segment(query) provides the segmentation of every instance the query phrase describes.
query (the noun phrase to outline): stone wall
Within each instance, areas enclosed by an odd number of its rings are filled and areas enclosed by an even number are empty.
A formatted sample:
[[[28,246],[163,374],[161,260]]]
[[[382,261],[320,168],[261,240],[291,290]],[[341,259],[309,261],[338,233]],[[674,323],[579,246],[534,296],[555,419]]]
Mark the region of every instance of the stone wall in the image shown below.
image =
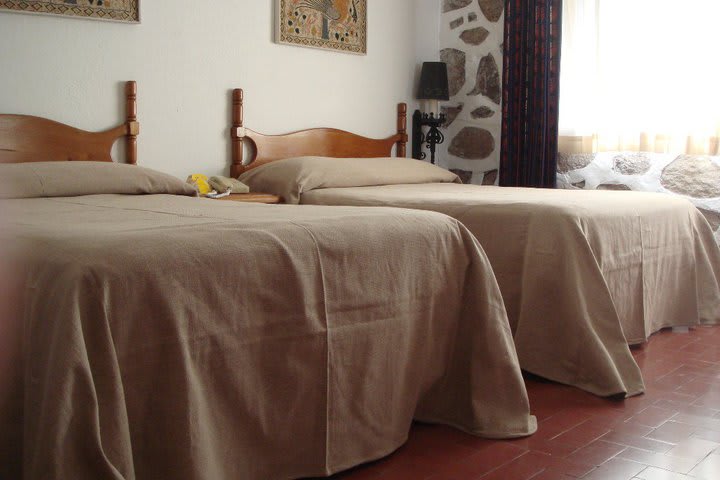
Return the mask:
[[[493,184],[497,182],[500,153],[501,127],[501,75],[503,59],[504,0],[442,0],[442,9],[440,39],[440,59],[448,64],[450,101],[442,104],[441,109],[449,118],[442,130],[446,140],[439,148],[438,164],[456,172],[462,179],[464,183]]]
[[[558,188],[583,189],[630,190],[657,192],[678,195],[688,199],[705,215],[713,230],[717,241],[720,246],[720,157],[714,156],[685,155],[627,152],[605,152],[594,154],[558,154]]]

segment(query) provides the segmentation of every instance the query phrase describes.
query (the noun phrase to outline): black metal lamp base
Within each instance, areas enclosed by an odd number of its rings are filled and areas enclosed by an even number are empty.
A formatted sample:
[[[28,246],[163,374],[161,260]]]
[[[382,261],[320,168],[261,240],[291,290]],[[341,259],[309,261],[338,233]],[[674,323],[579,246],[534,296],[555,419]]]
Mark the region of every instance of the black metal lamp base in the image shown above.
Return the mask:
[[[421,160],[426,158],[427,154],[421,150],[426,143],[431,155],[431,163],[435,165],[435,157],[436,145],[440,144],[444,142],[444,135],[440,132],[439,127],[446,122],[446,116],[440,113],[436,118],[433,113],[427,114],[416,110],[413,115],[412,146],[412,157]],[[422,128],[424,125],[429,127],[427,134],[423,133]]]

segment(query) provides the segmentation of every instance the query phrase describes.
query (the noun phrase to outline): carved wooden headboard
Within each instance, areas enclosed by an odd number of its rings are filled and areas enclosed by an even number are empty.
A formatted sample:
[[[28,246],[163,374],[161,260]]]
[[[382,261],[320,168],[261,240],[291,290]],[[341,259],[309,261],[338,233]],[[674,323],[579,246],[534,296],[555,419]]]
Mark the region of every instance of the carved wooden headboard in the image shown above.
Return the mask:
[[[89,132],[47,119],[28,115],[0,114],[0,163],[13,163],[47,161],[112,161],[111,150],[116,139],[126,137],[126,163],[137,164],[137,136],[139,132],[139,124],[137,120],[137,86],[135,81],[128,81],[125,86],[126,119],[124,123],[108,130],[100,132]]]
[[[332,128],[314,128],[281,135],[265,135],[244,127],[243,110],[244,95],[242,89],[234,89],[232,100],[232,126],[231,130],[232,154],[231,176],[236,177],[248,170],[269,162],[285,158],[301,156],[350,157],[365,158],[390,156],[394,145],[396,148],[396,156],[406,157],[407,131],[407,105],[401,102],[397,107],[397,130],[395,134],[385,139],[375,139]],[[248,163],[243,163],[243,147],[246,140],[250,142],[255,149]]]

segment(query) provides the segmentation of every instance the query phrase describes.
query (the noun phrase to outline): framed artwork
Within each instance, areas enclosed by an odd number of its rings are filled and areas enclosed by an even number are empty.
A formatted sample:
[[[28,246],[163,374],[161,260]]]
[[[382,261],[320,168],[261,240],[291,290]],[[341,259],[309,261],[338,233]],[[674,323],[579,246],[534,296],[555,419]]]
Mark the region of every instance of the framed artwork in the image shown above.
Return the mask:
[[[0,11],[4,10],[28,13],[45,14],[53,14],[78,17],[136,23],[140,22],[139,0],[0,0]]]
[[[308,47],[334,50],[357,54],[367,54],[367,0],[276,0],[276,42],[283,44],[289,44]]]

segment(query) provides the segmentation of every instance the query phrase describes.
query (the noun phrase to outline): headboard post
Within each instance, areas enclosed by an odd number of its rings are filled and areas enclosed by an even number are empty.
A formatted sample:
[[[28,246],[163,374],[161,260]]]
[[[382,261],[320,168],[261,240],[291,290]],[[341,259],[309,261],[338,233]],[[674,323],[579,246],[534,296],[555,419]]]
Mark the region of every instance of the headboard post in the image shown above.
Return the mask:
[[[397,107],[397,134],[399,135],[399,139],[396,143],[396,157],[406,157],[406,145],[408,140],[407,129],[407,105],[404,103],[399,103]]]
[[[243,157],[243,135],[241,135],[243,126],[243,106],[244,94],[242,89],[238,88],[233,90],[232,105],[232,124],[231,131],[232,153],[231,176],[237,178],[242,171]]]
[[[126,122],[127,127],[126,138],[126,163],[135,165],[137,162],[137,137],[139,133],[139,124],[137,121],[137,85],[135,81],[128,81],[125,86],[126,106]]]

